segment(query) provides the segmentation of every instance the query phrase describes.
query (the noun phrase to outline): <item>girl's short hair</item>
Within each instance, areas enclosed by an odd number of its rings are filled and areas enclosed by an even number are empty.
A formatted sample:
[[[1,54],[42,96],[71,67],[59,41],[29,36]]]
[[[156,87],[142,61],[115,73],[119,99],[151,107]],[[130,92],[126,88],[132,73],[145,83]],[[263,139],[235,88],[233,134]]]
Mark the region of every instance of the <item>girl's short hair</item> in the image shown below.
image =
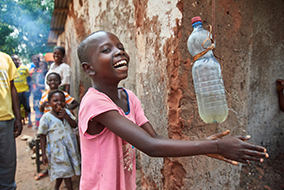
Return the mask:
[[[61,51],[63,55],[64,58],[65,54],[65,48],[61,46],[55,46],[53,50],[57,49]]]
[[[50,101],[52,96],[56,93],[61,93],[65,99],[65,95],[63,91],[58,89],[53,89],[55,90],[51,90],[48,94],[48,101]]]
[[[49,76],[53,74],[54,75],[56,75],[59,81],[59,84],[61,84],[61,77],[58,73],[54,72],[52,72],[48,74],[46,78],[47,80]]]

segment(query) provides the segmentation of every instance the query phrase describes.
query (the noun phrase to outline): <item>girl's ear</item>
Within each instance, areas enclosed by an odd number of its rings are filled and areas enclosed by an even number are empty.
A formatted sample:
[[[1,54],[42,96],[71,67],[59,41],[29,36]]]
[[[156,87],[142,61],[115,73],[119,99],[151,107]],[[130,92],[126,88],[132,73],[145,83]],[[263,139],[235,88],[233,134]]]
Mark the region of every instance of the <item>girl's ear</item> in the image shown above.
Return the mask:
[[[95,71],[89,63],[85,62],[84,62],[81,64],[83,69],[87,74],[91,76],[96,74]]]

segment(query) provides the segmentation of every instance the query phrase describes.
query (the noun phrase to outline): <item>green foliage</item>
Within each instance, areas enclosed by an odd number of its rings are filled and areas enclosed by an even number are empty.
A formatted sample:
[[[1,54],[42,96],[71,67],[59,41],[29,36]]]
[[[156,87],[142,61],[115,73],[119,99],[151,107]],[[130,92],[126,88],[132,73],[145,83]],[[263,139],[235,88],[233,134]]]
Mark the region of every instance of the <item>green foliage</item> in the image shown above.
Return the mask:
[[[35,54],[42,53],[51,52],[53,47],[47,46],[47,40],[49,32],[52,15],[54,4],[54,0],[0,0],[0,12],[1,10],[0,19],[0,51],[7,52],[5,53],[10,54],[16,53],[21,57],[30,60],[31,56]]]
[[[8,52],[15,53],[15,49],[14,46],[17,46],[17,39],[12,38],[10,35],[13,31],[14,30],[10,28],[8,24],[2,23],[0,23],[0,45],[1,51],[6,52]],[[12,45],[7,46],[4,44],[8,44],[8,43]]]

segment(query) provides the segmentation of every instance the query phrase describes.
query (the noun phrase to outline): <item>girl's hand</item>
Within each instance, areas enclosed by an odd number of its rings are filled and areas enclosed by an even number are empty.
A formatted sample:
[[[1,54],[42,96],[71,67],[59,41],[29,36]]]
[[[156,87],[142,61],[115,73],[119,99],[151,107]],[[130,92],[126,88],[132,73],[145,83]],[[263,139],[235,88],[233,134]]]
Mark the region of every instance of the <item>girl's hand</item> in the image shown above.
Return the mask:
[[[219,154],[207,154],[207,156],[227,162],[231,164],[236,165],[238,164],[238,162],[228,159],[223,156]],[[220,139],[225,136],[229,134],[230,132],[231,131],[227,130],[226,131],[216,134],[210,136],[205,139],[211,140],[215,140]]]
[[[231,164],[236,165],[238,164],[238,162],[230,159],[226,158],[223,156],[219,154],[207,154],[207,156],[217,159],[227,162]],[[221,139],[229,134],[230,132],[231,131],[227,130],[221,133],[215,134],[207,138],[209,140],[216,140]],[[242,136],[236,137],[243,141],[246,141],[250,139],[251,137],[248,135],[244,136]],[[267,156],[268,158],[268,153]]]
[[[45,107],[49,105],[48,102],[49,101],[46,101],[42,103],[43,107]]]
[[[60,107],[59,113],[58,114],[59,118],[65,118],[66,119],[68,115],[65,110],[65,109]]]
[[[42,161],[44,165],[48,165],[48,159],[45,153],[44,155],[43,153],[42,157]]]
[[[224,161],[233,160],[233,162],[228,162],[234,164],[236,163],[234,161],[243,163],[248,164],[252,161],[263,162],[263,158],[267,158],[270,156],[266,153],[266,149],[263,147],[245,142],[247,140],[251,137],[249,136],[236,136],[238,137],[231,136],[227,136],[223,138],[216,140],[216,144],[218,148],[220,153],[219,154],[225,158]]]

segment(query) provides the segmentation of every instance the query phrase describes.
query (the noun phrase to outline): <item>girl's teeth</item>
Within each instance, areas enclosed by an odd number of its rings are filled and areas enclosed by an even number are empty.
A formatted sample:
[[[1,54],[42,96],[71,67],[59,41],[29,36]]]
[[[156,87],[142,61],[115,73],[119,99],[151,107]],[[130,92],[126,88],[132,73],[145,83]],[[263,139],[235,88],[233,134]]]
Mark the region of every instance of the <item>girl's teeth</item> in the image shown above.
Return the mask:
[[[119,62],[118,62],[113,66],[115,67],[122,66],[120,65],[125,65],[126,63],[126,61],[124,60]]]

